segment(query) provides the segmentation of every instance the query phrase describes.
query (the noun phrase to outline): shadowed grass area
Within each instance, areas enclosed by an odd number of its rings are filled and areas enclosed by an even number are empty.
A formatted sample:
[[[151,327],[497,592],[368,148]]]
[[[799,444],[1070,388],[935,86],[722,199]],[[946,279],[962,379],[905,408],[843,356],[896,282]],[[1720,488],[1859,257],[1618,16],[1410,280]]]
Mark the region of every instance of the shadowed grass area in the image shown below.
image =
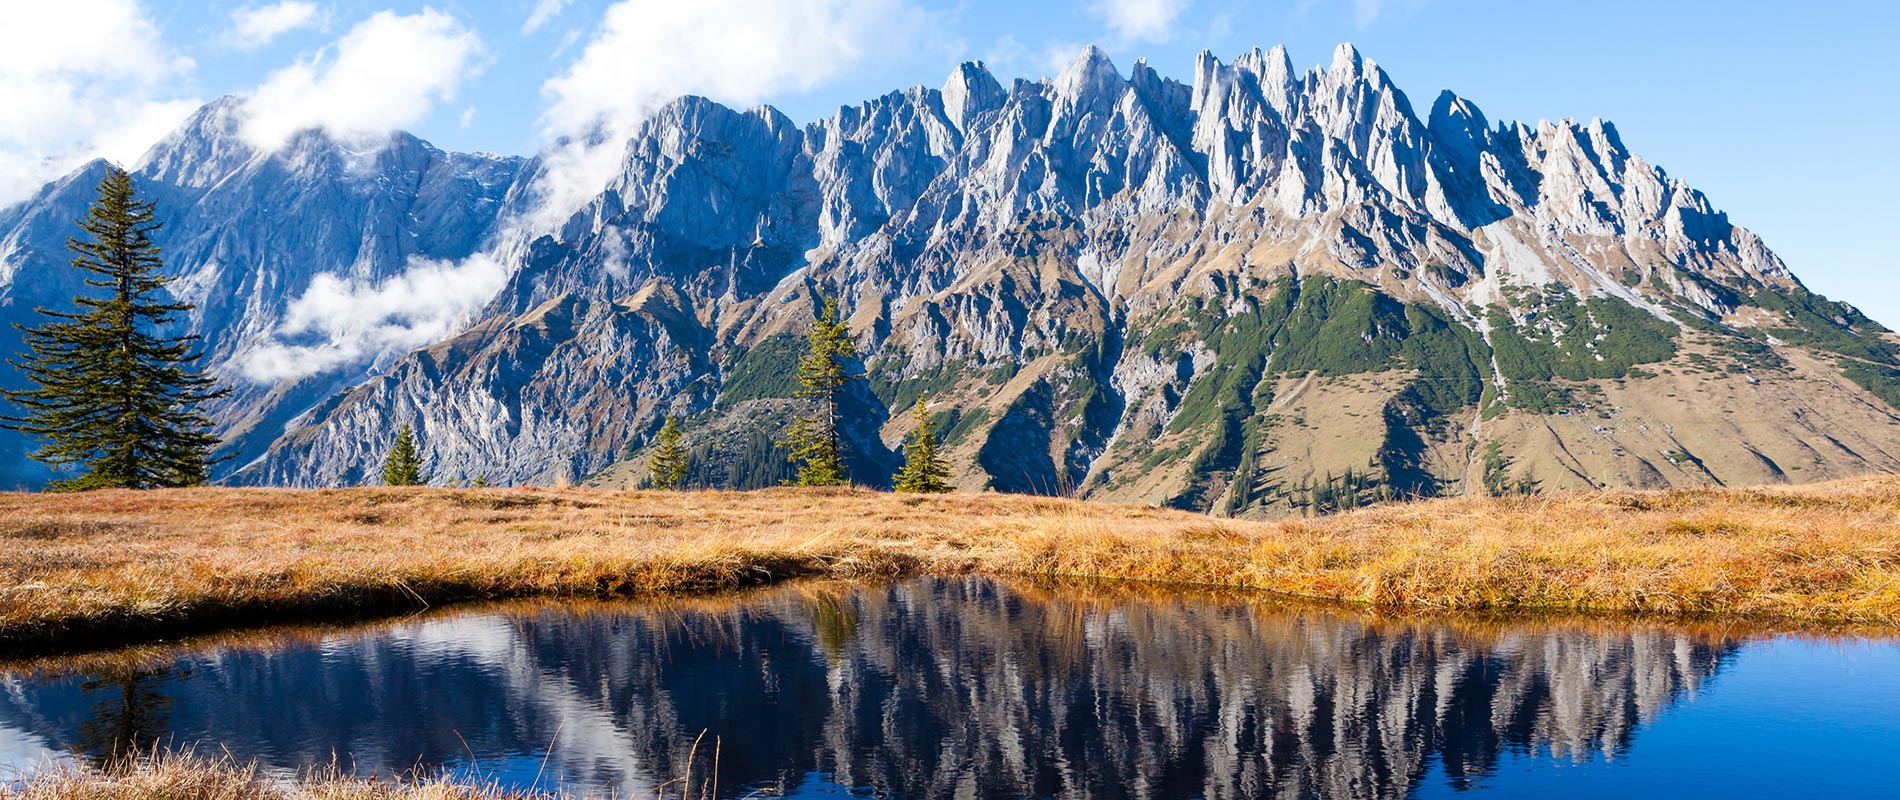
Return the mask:
[[[529,596],[612,596],[719,591],[804,576],[850,578],[925,573],[1109,578],[1240,587],[1396,608],[1708,615],[1883,625],[1900,624],[1900,478],[1867,478],[1804,487],[1596,492],[1547,497],[1465,498],[1386,506],[1319,519],[1250,523],[1149,508],[998,494],[921,496],[842,490],[773,489],[755,492],[614,492],[573,489],[205,489],[48,495],[0,494],[0,646],[65,648],[241,624],[404,611],[452,601]]]

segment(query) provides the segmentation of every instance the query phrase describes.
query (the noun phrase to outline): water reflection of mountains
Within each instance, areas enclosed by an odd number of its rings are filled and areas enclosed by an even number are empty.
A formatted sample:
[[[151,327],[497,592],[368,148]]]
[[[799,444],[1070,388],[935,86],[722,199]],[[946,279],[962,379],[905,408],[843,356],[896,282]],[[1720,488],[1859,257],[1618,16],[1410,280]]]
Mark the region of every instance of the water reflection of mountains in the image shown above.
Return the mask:
[[[366,773],[473,763],[507,781],[528,782],[552,741],[546,774],[572,787],[641,792],[684,771],[692,740],[702,729],[721,739],[719,785],[799,789],[815,775],[901,797],[1401,797],[1437,762],[1455,784],[1484,774],[1510,751],[1577,760],[1617,757],[1641,725],[1710,678],[1739,643],[1689,632],[1597,626],[1494,627],[1377,622],[1234,600],[1054,591],[963,579],[910,581],[886,587],[791,586],[725,603],[467,615],[264,647],[237,647],[192,654],[162,668],[55,679],[7,678],[0,688],[0,727],[34,732],[47,746],[101,755],[132,741],[205,742],[281,768],[340,760]]]

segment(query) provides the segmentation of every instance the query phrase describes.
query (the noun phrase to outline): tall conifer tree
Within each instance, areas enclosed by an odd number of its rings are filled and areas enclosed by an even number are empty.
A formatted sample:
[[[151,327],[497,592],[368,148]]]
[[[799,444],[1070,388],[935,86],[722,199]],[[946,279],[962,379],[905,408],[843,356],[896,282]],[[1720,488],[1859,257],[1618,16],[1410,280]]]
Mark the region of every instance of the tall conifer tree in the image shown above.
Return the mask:
[[[88,273],[84,284],[103,293],[75,298],[73,313],[38,310],[50,320],[35,329],[22,328],[29,352],[14,364],[35,386],[5,394],[25,414],[0,417],[0,425],[42,438],[46,443],[31,455],[61,471],[83,469],[78,476],[53,482],[52,489],[68,491],[118,487],[138,489],[197,485],[206,481],[210,451],[219,442],[197,405],[227,394],[194,368],[196,335],[166,336],[162,332],[193,305],[159,298],[167,283],[152,233],[159,228],[152,203],[139,198],[130,174],[110,167],[86,216],[76,221],[86,236],[67,239],[75,267]]]
[[[427,478],[422,474],[419,448],[412,430],[408,425],[404,425],[399,431],[387,455],[383,469],[383,483],[388,486],[407,486],[427,484]]]
[[[795,484],[803,486],[827,486],[848,484],[849,479],[844,466],[839,430],[841,415],[840,399],[849,381],[859,376],[851,370],[858,357],[847,326],[841,318],[835,300],[826,300],[808,335],[807,352],[799,361],[797,397],[817,399],[816,407],[811,413],[797,417],[781,445],[790,451],[789,459],[798,466]]]
[[[658,435],[654,452],[649,458],[648,465],[651,482],[655,488],[678,490],[684,486],[686,473],[686,454],[682,443],[683,433],[676,417],[668,416]]]
[[[924,398],[920,396],[912,412],[916,425],[905,446],[906,463],[893,478],[894,490],[900,492],[929,493],[942,493],[951,491],[949,469],[939,453],[937,440]]]

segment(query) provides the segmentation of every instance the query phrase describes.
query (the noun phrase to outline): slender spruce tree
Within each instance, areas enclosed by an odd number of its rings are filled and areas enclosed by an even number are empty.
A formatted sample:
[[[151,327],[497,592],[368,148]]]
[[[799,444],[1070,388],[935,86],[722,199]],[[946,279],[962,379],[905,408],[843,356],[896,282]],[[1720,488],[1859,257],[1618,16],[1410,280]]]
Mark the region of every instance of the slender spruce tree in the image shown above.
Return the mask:
[[[841,418],[841,398],[849,381],[860,376],[852,370],[858,357],[847,326],[841,319],[837,303],[826,299],[807,336],[807,352],[800,358],[797,379],[801,386],[796,395],[816,401],[811,412],[797,417],[780,446],[789,450],[789,460],[798,466],[793,484],[803,486],[823,486],[844,485],[850,481],[844,465],[839,429]]]
[[[84,285],[104,292],[76,297],[72,313],[38,309],[49,320],[36,328],[21,327],[28,352],[12,363],[35,386],[4,393],[23,414],[0,417],[0,425],[40,438],[45,443],[30,455],[62,472],[82,470],[77,476],[52,482],[51,489],[63,491],[115,488],[141,489],[198,485],[207,479],[210,452],[219,442],[198,405],[228,393],[195,369],[197,336],[163,333],[191,304],[161,298],[167,282],[152,233],[159,228],[152,202],[140,199],[129,173],[110,167],[86,216],[76,221],[85,236],[69,238],[66,246],[77,255],[71,265],[87,273]]]
[[[684,486],[687,464],[686,454],[682,443],[683,433],[676,417],[669,415],[658,435],[655,449],[648,462],[651,483],[655,488],[677,490]]]
[[[399,431],[386,457],[382,472],[383,483],[388,486],[410,486],[426,484],[427,479],[422,473],[418,444],[412,430],[408,425],[404,425]]]
[[[894,490],[900,492],[925,493],[943,493],[951,491],[950,480],[951,472],[939,453],[933,423],[928,413],[926,400],[920,396],[912,412],[916,425],[905,446],[906,463],[893,478]]]

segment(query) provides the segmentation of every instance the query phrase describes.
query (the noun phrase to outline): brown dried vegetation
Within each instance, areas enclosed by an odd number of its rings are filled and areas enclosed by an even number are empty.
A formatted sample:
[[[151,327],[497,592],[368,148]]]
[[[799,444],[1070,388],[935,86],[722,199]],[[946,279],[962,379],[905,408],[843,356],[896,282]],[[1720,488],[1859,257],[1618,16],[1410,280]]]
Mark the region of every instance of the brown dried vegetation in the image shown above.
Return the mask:
[[[704,593],[806,576],[856,578],[923,573],[1107,578],[1250,588],[1392,608],[1514,612],[1530,610],[1900,624],[1900,478],[1866,478],[1801,487],[1594,492],[1545,497],[1467,498],[1392,505],[1318,519],[1249,523],[1148,508],[998,494],[923,496],[844,490],[775,489],[756,492],[614,492],[578,489],[209,489],[0,496],[0,645],[65,648],[241,624],[405,611],[455,601],[527,596],[582,597]]]
[[[335,768],[315,770],[286,781],[264,773],[254,764],[239,764],[228,757],[208,758],[186,751],[144,754],[100,768],[67,763],[51,767],[11,784],[0,782],[0,800],[578,800],[573,796],[505,790],[496,784],[460,780],[448,775],[401,777],[379,780],[357,778]]]

